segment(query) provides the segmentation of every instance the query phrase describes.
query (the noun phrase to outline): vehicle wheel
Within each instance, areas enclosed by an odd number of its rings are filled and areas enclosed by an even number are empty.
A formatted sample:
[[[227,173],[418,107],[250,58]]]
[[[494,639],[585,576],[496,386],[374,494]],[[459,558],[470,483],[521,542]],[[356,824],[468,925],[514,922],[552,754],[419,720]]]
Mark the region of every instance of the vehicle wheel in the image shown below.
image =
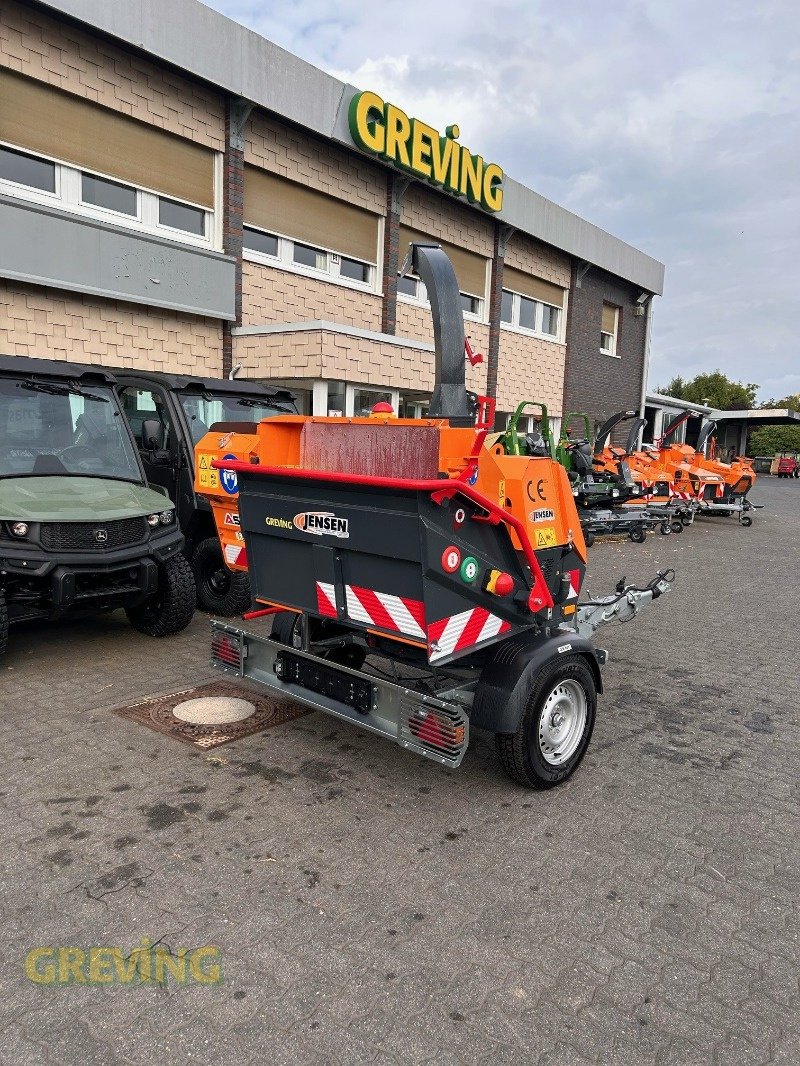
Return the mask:
[[[566,779],[576,768],[583,758],[593,730],[596,710],[596,687],[593,672],[582,656],[573,655],[546,662],[528,681],[528,700],[517,731],[512,734],[496,734],[496,749],[505,771],[513,780],[527,787],[543,789],[551,788]]]
[[[586,531],[584,534],[585,543],[587,548],[592,546],[595,542],[596,537],[594,533],[590,531]]]
[[[671,527],[669,522],[662,522],[660,526],[660,533],[665,536],[670,535],[672,531]]]
[[[159,586],[156,592],[142,604],[127,609],[126,613],[133,628],[147,635],[159,638],[177,634],[188,626],[194,613],[197,593],[192,568],[181,553],[159,566]]]
[[[689,515],[682,515],[680,519],[682,526],[687,527],[691,526],[693,521],[692,517]]]
[[[216,537],[209,537],[199,543],[192,557],[192,565],[197,591],[197,606],[210,613],[225,617],[239,615],[248,610],[251,604],[251,592],[247,573],[242,571],[232,572],[225,565],[219,541]]]
[[[748,515],[742,515],[740,519],[741,525],[748,527],[752,526],[752,522],[753,522],[752,518]]]
[[[638,528],[634,528],[629,531],[629,539],[635,543],[643,543],[646,538],[646,533],[644,529]]]
[[[301,615],[290,611],[280,611],[273,616],[271,635],[272,639],[289,646],[300,647],[300,625]]]
[[[7,647],[9,626],[7,605],[4,591],[0,588],[0,657],[4,654]]]
[[[673,520],[671,523],[671,528],[672,532],[678,534],[682,533],[683,529],[683,523],[679,520]]]

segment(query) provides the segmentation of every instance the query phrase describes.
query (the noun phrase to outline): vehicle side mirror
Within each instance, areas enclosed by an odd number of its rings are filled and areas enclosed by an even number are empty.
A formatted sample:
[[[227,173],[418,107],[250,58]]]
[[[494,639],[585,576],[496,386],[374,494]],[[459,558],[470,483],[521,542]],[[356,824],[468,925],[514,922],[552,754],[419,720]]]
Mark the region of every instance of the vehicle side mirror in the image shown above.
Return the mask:
[[[143,449],[154,452],[162,449],[164,444],[164,427],[160,421],[153,419],[148,419],[143,422],[142,431],[142,445]]]

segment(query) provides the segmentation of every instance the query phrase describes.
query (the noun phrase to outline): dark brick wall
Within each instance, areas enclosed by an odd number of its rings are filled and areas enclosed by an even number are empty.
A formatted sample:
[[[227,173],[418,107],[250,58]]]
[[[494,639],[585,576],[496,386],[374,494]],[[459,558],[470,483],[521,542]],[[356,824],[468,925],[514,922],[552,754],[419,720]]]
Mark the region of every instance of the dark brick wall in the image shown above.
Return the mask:
[[[578,283],[578,266],[573,266],[568,319],[564,398],[564,414],[575,411],[588,413],[598,423],[622,409],[639,409],[645,363],[646,315],[635,316],[635,300],[641,290],[595,267],[590,267]],[[603,302],[620,307],[616,352],[621,358],[614,358],[599,351]],[[623,425],[614,437],[622,443],[628,432]]]
[[[502,224],[495,222],[489,298],[489,339],[487,355],[487,377],[486,392],[488,397],[496,400],[500,347],[500,318],[506,233]]]
[[[242,280],[244,169],[244,152],[232,145],[232,108],[235,101],[230,97],[226,104],[226,149],[224,158],[223,195],[223,251],[236,258],[235,295],[236,322],[225,322],[223,326],[223,355],[222,374],[226,377],[232,367],[232,352],[233,342],[231,328],[242,323]]]
[[[382,332],[392,335],[396,334],[397,311],[397,275],[399,267],[400,205],[406,182],[395,173],[390,171],[387,175],[387,210],[384,227],[383,268],[384,283],[382,313]]]

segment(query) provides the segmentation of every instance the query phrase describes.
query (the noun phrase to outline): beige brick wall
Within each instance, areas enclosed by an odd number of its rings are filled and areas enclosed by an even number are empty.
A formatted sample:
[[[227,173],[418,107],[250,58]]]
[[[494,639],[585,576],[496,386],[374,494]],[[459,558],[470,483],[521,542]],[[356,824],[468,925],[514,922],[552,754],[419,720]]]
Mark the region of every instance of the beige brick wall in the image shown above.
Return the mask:
[[[397,335],[433,345],[433,328],[430,310],[398,300],[397,311]],[[486,385],[486,354],[488,350],[489,328],[487,324],[464,320],[466,334],[469,338],[473,351],[484,354],[484,363],[473,366],[467,362],[466,369],[467,387],[481,394],[485,393]]]
[[[262,325],[280,322],[297,322],[322,319],[379,332],[381,323],[381,297],[290,272],[246,261],[243,265],[243,325]]]
[[[46,289],[0,280],[0,353],[87,363],[105,366],[220,375],[222,362],[222,327],[218,321],[165,310],[107,300],[51,289]]]
[[[0,10],[0,64],[112,109],[220,151],[224,150],[224,104],[221,96],[208,89],[104,39],[15,0],[3,0]]]
[[[560,415],[562,411],[565,359],[565,346],[502,329],[501,336],[497,396],[497,409],[503,411],[513,411],[522,400],[533,400],[546,404],[551,414]]]
[[[403,196],[401,207],[401,224],[422,231],[430,236],[466,249],[486,258],[491,258],[493,254],[494,222],[476,210],[468,208],[444,194],[438,194],[418,184],[411,184]],[[401,249],[401,255],[405,254],[406,249]]]
[[[504,262],[508,266],[544,279],[568,289],[571,281],[571,262],[567,255],[549,247],[527,235],[517,232],[508,240]]]
[[[317,139],[285,125],[262,112],[254,112],[248,122],[245,135],[245,161],[319,191],[380,215],[386,215],[386,171],[354,153]]]

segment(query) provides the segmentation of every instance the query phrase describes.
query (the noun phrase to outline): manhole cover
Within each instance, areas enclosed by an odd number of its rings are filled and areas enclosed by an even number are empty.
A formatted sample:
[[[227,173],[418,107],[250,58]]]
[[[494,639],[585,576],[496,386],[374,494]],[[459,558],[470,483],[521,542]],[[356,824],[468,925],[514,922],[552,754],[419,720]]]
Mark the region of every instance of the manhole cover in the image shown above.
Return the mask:
[[[218,725],[243,721],[255,714],[256,708],[254,704],[244,699],[222,696],[210,696],[183,701],[172,709],[173,715],[182,721],[198,725]]]

